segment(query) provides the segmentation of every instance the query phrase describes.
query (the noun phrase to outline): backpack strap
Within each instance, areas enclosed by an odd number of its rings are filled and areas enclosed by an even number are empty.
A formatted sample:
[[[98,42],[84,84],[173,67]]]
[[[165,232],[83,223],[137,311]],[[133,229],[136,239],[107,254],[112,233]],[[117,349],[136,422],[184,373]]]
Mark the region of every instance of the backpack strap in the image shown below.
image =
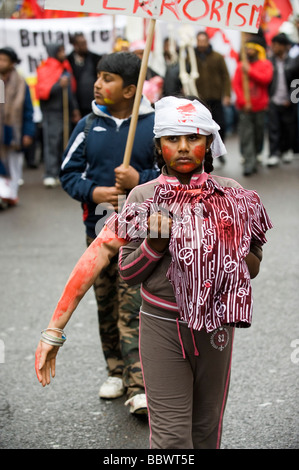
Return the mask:
[[[91,112],[92,113],[88,114],[86,120],[84,130],[85,137],[84,150],[85,152],[86,144],[87,137],[91,128],[93,122],[96,117],[97,117],[95,113]]]
[[[85,139],[85,141],[87,137],[92,125],[93,120],[97,117],[95,113],[92,112],[87,116],[84,129]]]

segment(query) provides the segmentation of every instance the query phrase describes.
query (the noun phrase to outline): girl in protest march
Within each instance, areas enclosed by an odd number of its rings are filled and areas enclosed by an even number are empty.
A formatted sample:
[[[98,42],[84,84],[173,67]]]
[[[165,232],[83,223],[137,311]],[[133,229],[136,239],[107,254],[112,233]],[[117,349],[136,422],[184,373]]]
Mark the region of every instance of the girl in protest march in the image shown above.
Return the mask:
[[[157,153],[163,157],[165,164],[159,178],[132,189],[122,213],[111,215],[103,229],[75,266],[47,329],[43,331],[36,353],[36,373],[42,385],[50,384],[50,374],[55,375],[55,360],[58,349],[66,339],[63,329],[82,297],[92,284],[94,278],[120,248],[119,263],[120,276],[129,284],[141,283],[142,303],[140,313],[140,355],[147,398],[151,448],[170,449],[220,448],[222,423],[229,385],[234,327],[249,327],[252,320],[252,292],[250,279],[258,274],[266,231],[273,226],[256,192],[243,189],[237,182],[227,178],[209,175],[213,168],[213,159],[226,153],[217,125],[206,106],[196,99],[166,97],[155,103],[155,132]]]

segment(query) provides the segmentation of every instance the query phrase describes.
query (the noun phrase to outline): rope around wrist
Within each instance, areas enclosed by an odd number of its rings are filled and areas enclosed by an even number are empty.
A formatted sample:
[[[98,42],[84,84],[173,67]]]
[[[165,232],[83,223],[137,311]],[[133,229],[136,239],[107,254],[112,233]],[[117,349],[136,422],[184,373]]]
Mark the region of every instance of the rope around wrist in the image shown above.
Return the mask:
[[[52,346],[62,347],[64,343],[66,340],[66,336],[63,330],[58,328],[48,328],[41,331],[41,336],[40,340],[43,342]],[[59,337],[46,333],[49,331],[57,331],[61,333],[62,335],[63,336]]]

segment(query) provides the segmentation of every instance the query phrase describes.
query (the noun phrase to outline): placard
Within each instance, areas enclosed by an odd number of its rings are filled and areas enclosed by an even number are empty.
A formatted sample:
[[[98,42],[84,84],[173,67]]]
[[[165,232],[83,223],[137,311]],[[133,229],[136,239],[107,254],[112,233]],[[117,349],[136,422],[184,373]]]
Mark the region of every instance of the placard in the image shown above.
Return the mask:
[[[234,0],[129,0],[46,0],[44,9],[65,10],[70,11],[100,13],[114,15],[119,15],[134,16],[170,22],[183,22],[200,24],[216,28],[225,28],[236,29],[248,32],[257,32],[261,19],[263,10],[264,0],[248,0],[246,1]]]

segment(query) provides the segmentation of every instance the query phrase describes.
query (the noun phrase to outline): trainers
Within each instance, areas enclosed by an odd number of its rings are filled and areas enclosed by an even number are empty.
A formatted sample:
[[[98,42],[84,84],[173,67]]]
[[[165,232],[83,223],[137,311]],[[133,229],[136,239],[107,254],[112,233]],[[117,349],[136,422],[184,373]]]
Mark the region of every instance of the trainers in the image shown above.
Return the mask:
[[[289,151],[284,154],[283,153],[282,159],[283,163],[290,163],[292,162],[294,157],[293,156],[293,152],[291,151]]]
[[[269,157],[267,161],[267,166],[271,167],[272,166],[277,166],[280,160],[279,156],[273,155]]]
[[[125,402],[125,406],[130,405],[130,413],[135,414],[147,414],[147,406],[146,395],[143,393],[135,395],[131,398],[129,399]]]
[[[48,187],[49,188],[53,188],[59,185],[59,180],[58,178],[50,177],[45,177],[43,181],[44,186]]]
[[[110,376],[102,385],[100,388],[99,393],[99,397],[102,398],[116,398],[121,396],[124,394],[125,390],[122,379],[117,377],[114,377]]]

